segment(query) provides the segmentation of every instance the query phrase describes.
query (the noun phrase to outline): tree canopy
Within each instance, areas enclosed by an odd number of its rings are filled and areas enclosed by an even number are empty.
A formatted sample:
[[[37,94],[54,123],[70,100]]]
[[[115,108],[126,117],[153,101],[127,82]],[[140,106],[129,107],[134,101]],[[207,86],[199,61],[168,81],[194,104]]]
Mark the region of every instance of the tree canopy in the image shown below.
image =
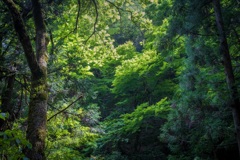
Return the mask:
[[[238,160],[240,153],[240,86],[240,55],[240,15],[239,2],[235,0],[76,0],[65,1],[61,0],[1,0],[0,5],[0,64],[0,159],[6,160],[10,159],[39,160],[49,159],[118,160],[210,160],[223,160],[227,159]]]

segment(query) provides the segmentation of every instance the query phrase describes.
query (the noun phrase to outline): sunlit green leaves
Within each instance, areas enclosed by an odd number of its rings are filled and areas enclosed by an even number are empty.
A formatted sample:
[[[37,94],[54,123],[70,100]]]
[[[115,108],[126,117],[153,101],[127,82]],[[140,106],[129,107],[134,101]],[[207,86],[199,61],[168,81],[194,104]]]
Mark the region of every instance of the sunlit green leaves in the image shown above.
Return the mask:
[[[167,118],[168,110],[169,112],[170,108],[166,98],[165,98],[158,102],[154,105],[149,106],[149,104],[148,103],[144,103],[140,105],[131,113],[121,115],[121,116],[123,119],[125,126],[124,124],[123,129],[125,132],[129,132],[133,133],[140,129],[140,127],[145,128],[143,127],[148,127],[148,125],[143,123],[145,121],[148,119],[155,117]]]
[[[115,77],[113,81],[113,87],[112,92],[116,94],[120,98],[124,101],[119,101],[117,104],[121,106],[125,104],[126,105],[131,108],[144,102],[156,103],[160,98],[164,98],[165,95],[171,96],[171,92],[173,91],[169,88],[173,89],[174,85],[173,81],[174,75],[174,70],[168,71],[172,67],[169,67],[168,63],[164,61],[162,57],[155,52],[150,50],[145,52],[142,54],[137,54],[134,58],[124,61],[121,66],[118,66],[116,72]],[[132,104],[133,101],[138,101],[134,104]]]
[[[96,121],[98,121],[98,115],[97,117],[94,109],[94,111],[90,109],[87,111],[80,108],[76,111],[66,116],[64,114],[52,119],[48,125],[47,151],[45,152],[49,153],[48,158],[51,159],[58,159],[56,158],[65,159],[70,159],[83,158],[91,153],[96,146],[95,140],[99,137],[99,132],[98,128],[95,128],[96,125]],[[94,119],[95,123],[90,123]],[[73,109],[69,111],[70,113]],[[92,108],[94,107],[89,107]]]
[[[24,155],[23,151],[25,147],[31,148],[31,144],[27,141],[25,137],[25,133],[19,129],[19,125],[18,127],[16,123],[13,128],[14,129],[9,130],[9,129],[0,132],[0,142],[1,146],[0,149],[0,153],[1,155],[5,155],[5,158],[10,159],[15,159],[26,158]]]

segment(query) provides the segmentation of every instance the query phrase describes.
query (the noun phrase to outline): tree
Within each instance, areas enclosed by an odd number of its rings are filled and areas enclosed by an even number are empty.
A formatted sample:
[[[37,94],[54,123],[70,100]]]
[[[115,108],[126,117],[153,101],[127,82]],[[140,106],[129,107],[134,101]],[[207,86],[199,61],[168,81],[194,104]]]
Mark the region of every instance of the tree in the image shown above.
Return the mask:
[[[4,120],[0,120],[0,131],[3,131],[9,128],[12,128],[9,126],[11,126],[9,122],[13,121],[14,117],[14,111],[13,113],[14,107],[14,92],[15,94],[14,86],[16,75],[16,67],[17,67],[14,59],[10,56],[8,55],[12,54],[16,54],[17,50],[17,46],[14,48],[8,47],[12,44],[16,42],[12,37],[13,30],[10,26],[6,25],[9,23],[8,14],[3,14],[0,16],[2,24],[0,28],[0,44],[1,42],[0,50],[0,61],[1,65],[0,70],[0,83],[2,84],[1,88],[1,105],[0,110],[5,113],[9,115],[7,119],[3,121]],[[0,7],[1,5],[1,12],[6,13],[4,9],[4,7],[1,2]]]
[[[220,0],[213,0],[214,9],[216,20],[216,22],[219,34],[220,46],[220,51],[221,55],[223,58],[223,63],[225,71],[226,77],[226,79],[230,95],[230,106],[232,109],[233,119],[234,121],[237,138],[239,153],[240,156],[240,104],[238,91],[233,70],[230,53],[229,51],[228,42],[226,36],[223,19],[222,15],[221,8]]]
[[[239,110],[237,106],[239,106],[238,94],[237,87],[237,83],[234,79],[234,71],[233,69],[234,63],[231,62],[231,56],[235,56],[235,52],[230,54],[229,48],[227,42],[227,36],[232,42],[235,37],[231,36],[233,31],[229,28],[233,27],[235,22],[234,13],[237,14],[236,9],[237,2],[233,1],[222,1],[224,8],[224,14],[221,16],[220,1],[212,1],[206,0],[202,1],[176,0],[173,3],[173,17],[171,20],[171,24],[169,28],[169,36],[168,38],[176,36],[182,36],[193,37],[193,39],[206,39],[207,36],[210,41],[212,38],[210,49],[212,48],[213,52],[218,53],[218,51],[213,47],[218,41],[218,37],[220,40],[220,49],[221,55],[219,55],[214,59],[211,60],[213,65],[209,67],[213,69],[213,68],[221,65],[221,60],[222,58],[225,71],[228,87],[228,92],[223,93],[230,99],[225,99],[225,107],[231,106],[233,113],[234,121],[236,129],[238,128],[239,124]],[[203,47],[197,49],[200,50],[204,53],[203,56],[211,59],[208,50],[203,50],[202,51]],[[224,30],[223,20],[227,22],[228,30]],[[206,77],[207,78],[204,80],[213,81],[216,85],[218,82]],[[237,43],[231,43],[231,49],[233,46],[237,46]],[[213,15],[213,7],[214,5],[215,17]],[[204,67],[208,64],[203,61]],[[216,32],[217,28],[220,31],[218,33]],[[197,40],[193,45],[197,45]],[[199,57],[199,60],[203,58],[204,57]],[[203,66],[199,69],[203,70]],[[200,97],[199,93],[196,97]],[[216,27],[215,23],[217,22],[217,27]],[[197,50],[191,53],[197,52]],[[197,81],[194,78],[193,81]],[[187,91],[191,93],[191,90]],[[221,103],[217,104],[221,106]],[[227,20],[227,18],[232,20]],[[225,85],[222,84],[221,87]],[[204,106],[203,104],[199,106]],[[206,43],[208,40],[205,40]],[[207,83],[210,85],[210,82]],[[191,134],[191,132],[188,133]]]
[[[171,154],[169,154],[169,158],[176,159],[193,159],[198,157],[204,159],[213,159],[218,157],[219,150],[224,146],[228,146],[235,140],[230,136],[234,135],[231,128],[232,124],[230,120],[231,114],[230,109],[225,107],[228,99],[223,96],[227,94],[226,89],[227,88],[224,82],[224,75],[220,66],[220,64],[216,63],[219,59],[219,56],[214,51],[214,40],[209,38],[190,36],[186,36],[185,41],[185,53],[186,55],[183,59],[182,67],[177,71],[181,74],[178,77],[179,81],[179,85],[175,95],[172,101],[173,105],[173,109],[168,116],[168,120],[161,129],[161,141],[167,141]],[[215,60],[215,64],[213,60]]]
[[[27,30],[17,6],[12,0],[3,0],[10,12],[12,17],[14,27],[24,51],[24,53],[31,71],[31,88],[29,109],[28,120],[27,138],[33,146],[29,149],[26,149],[26,155],[31,159],[45,159],[44,150],[45,146],[46,128],[47,104],[48,95],[47,86],[47,46],[46,35],[47,37],[46,28],[44,22],[44,16],[42,11],[40,2],[37,0],[32,0],[34,22],[35,26],[35,34],[36,38],[35,43],[36,47],[35,52]]]

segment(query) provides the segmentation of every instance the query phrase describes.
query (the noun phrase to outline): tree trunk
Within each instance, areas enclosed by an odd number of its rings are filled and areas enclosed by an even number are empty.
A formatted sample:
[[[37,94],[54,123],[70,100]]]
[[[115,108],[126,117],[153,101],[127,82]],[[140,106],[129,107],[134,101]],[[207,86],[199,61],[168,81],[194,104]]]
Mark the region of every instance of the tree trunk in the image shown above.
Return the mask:
[[[0,30],[0,58],[2,57],[2,44],[3,38],[3,34]],[[2,59],[0,59],[0,60],[1,60]]]
[[[41,6],[38,0],[32,0],[33,8],[33,13],[35,26],[36,38],[36,50],[37,60],[40,70],[34,74],[32,76],[30,101],[28,119],[28,123],[27,138],[33,146],[33,148],[27,152],[28,157],[32,159],[46,159],[44,153],[45,142],[46,134],[46,129],[47,101],[48,97],[47,88],[47,53],[46,34],[46,30],[43,19],[43,15],[41,11]]]
[[[45,156],[44,152],[45,146],[46,130],[46,126],[47,100],[47,80],[46,75],[44,75],[40,77],[36,77],[32,76],[31,85],[31,89],[30,100],[28,118],[27,138],[30,142],[32,144],[32,148],[27,150],[26,152],[26,156],[31,159],[36,160],[41,160],[46,159]]]
[[[47,88],[47,54],[46,31],[46,27],[45,29],[43,14],[41,10],[41,6],[38,0],[32,0],[33,12],[34,21],[36,34],[36,56],[35,54],[32,45],[20,13],[19,12],[15,4],[12,0],[2,0],[7,6],[11,13],[15,30],[18,35],[19,40],[24,50],[24,53],[28,63],[29,69],[30,67],[32,77],[31,80],[31,86],[30,99],[28,119],[27,140],[28,139],[32,145],[32,149],[26,149],[26,153],[25,153],[27,157],[33,160],[41,160],[46,159],[44,152],[45,147],[46,129],[47,102],[48,97]]]
[[[3,38],[3,34],[0,30],[0,63],[3,64],[4,56],[3,58],[2,48]],[[3,77],[3,69],[4,68],[0,67],[0,83],[2,81]]]
[[[13,108],[11,104],[12,98],[13,89],[15,80],[15,73],[13,70],[12,74],[10,71],[11,76],[10,74],[7,78],[6,76],[6,88],[3,90],[2,95],[2,102],[1,111],[7,113],[9,113],[9,117],[5,120],[0,119],[0,131],[3,131],[8,128],[7,125],[7,124],[10,119],[11,122],[14,118]]]
[[[240,105],[238,96],[238,92],[237,87],[235,83],[235,81],[232,64],[227,40],[224,28],[223,17],[222,17],[220,0],[213,0],[214,9],[217,27],[218,28],[220,43],[220,50],[221,54],[223,57],[223,61],[226,77],[227,84],[230,92],[230,105],[232,109],[233,118],[236,132],[238,145],[239,155],[240,153]]]

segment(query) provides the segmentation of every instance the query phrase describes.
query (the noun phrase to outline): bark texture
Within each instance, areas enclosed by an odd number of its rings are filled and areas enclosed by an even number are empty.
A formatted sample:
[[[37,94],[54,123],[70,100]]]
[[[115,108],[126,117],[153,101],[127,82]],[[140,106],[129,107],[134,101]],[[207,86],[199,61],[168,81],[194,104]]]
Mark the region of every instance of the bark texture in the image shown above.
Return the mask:
[[[26,155],[29,159],[36,160],[41,160],[46,159],[44,152],[45,147],[46,129],[47,100],[48,99],[47,86],[47,54],[46,33],[46,29],[44,24],[43,13],[41,10],[41,5],[39,0],[32,0],[33,12],[33,16],[35,24],[36,38],[36,55],[35,53],[23,21],[19,12],[15,4],[12,0],[2,0],[7,6],[11,14],[15,30],[18,35],[19,40],[24,50],[24,53],[28,63],[32,75],[31,84],[30,102],[29,107],[28,121],[27,138],[32,145],[32,149],[26,149]]]
[[[223,61],[226,77],[227,84],[230,92],[231,103],[230,105],[232,109],[233,118],[236,132],[238,145],[239,155],[240,153],[240,102],[239,102],[237,86],[236,86],[234,74],[232,64],[227,40],[224,28],[223,17],[222,17],[220,0],[213,0],[214,9],[216,21],[217,28],[218,28],[220,44],[220,50],[221,54],[223,57]]]

